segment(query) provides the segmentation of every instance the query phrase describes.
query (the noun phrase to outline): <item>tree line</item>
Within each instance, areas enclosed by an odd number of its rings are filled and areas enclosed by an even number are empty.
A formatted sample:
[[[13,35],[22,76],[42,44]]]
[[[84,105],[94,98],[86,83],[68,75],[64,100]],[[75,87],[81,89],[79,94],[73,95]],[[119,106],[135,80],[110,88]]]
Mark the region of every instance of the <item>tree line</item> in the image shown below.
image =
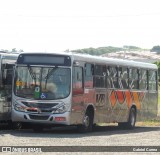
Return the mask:
[[[2,49],[0,50],[1,52],[12,53],[19,53],[24,52],[22,49],[18,50],[15,48],[14,48],[11,50]]]
[[[160,46],[158,44],[157,46],[153,46],[153,48],[149,51],[153,52],[157,52],[155,53],[160,54]]]
[[[101,55],[109,53],[117,52],[122,51],[137,51],[144,50],[140,48],[135,46],[128,46],[118,47],[108,46],[106,47],[102,47],[94,48],[90,47],[92,48],[86,48],[82,49],[72,50],[73,53],[80,53],[84,54],[97,55]]]

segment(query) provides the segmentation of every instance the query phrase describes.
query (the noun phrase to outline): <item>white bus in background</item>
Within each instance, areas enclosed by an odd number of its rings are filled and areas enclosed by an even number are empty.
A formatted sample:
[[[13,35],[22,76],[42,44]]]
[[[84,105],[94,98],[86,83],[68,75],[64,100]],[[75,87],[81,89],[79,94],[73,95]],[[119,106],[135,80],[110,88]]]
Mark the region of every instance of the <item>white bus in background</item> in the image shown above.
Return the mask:
[[[8,53],[1,51],[0,52],[0,125],[10,123],[11,121],[11,101],[12,87],[13,67],[15,64],[16,60],[18,56],[18,54]]]
[[[50,126],[69,125],[73,125],[78,127],[79,131],[84,132],[92,131],[93,125],[97,123],[108,123],[117,122],[120,127],[134,129],[136,121],[140,121],[156,117],[158,109],[158,97],[157,74],[157,66],[153,64],[131,61],[79,54],[65,53],[61,54],[55,53],[23,53],[19,55],[15,68],[12,99],[12,122],[30,123],[34,130],[37,131],[41,130],[46,127]]]

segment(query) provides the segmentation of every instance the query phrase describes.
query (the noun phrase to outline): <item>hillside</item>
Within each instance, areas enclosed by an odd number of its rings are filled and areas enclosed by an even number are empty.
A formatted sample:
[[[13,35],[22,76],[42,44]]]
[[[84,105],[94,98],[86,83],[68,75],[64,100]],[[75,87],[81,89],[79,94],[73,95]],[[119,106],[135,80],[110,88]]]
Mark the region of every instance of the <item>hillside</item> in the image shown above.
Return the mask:
[[[160,55],[149,51],[140,51],[142,52],[136,51],[122,51],[118,52],[112,53],[103,54],[104,57],[107,57],[118,58],[131,60],[143,62],[153,63],[157,61],[160,61]]]
[[[72,52],[77,53],[81,53],[85,54],[84,53],[92,55],[102,55],[107,53],[111,53],[123,51],[127,49],[127,50],[132,51],[136,51],[134,50],[138,51],[142,51],[143,49],[140,48],[135,46],[128,46],[118,47],[109,46],[105,47],[91,48],[93,47],[89,48],[82,49],[72,50]]]
[[[119,58],[123,59],[127,59],[137,61],[153,63],[157,61],[160,61],[160,54],[158,54],[154,52],[150,52],[150,50],[143,49],[135,46],[123,46],[122,48],[118,47],[115,47],[109,46],[107,47],[91,48],[82,49],[74,50],[71,52],[78,53],[94,55],[99,55],[105,57]]]

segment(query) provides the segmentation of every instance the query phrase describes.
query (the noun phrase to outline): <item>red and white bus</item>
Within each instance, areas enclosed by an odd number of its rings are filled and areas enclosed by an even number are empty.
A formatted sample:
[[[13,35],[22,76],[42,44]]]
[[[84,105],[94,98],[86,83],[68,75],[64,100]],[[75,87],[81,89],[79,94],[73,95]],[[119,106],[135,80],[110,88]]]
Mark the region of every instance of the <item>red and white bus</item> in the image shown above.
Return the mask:
[[[153,64],[132,61],[110,58],[86,55],[69,53],[21,53],[18,58],[16,63],[12,98],[12,121],[15,122],[32,123],[33,128],[35,131],[40,130],[49,125],[53,126],[64,125],[76,125],[81,132],[85,132],[92,131],[93,124],[100,123],[107,123],[116,122],[121,127],[133,129],[135,126],[136,121],[141,121],[147,119],[156,117],[158,109],[158,101],[157,66]]]

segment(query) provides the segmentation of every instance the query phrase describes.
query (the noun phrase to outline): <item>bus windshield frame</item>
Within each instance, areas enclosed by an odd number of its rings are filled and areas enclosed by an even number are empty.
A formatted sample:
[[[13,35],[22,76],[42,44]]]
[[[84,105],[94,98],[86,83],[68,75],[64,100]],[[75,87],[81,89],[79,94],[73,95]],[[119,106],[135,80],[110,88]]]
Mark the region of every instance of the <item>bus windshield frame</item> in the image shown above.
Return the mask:
[[[28,99],[43,100],[54,100],[67,98],[70,94],[71,88],[71,69],[68,67],[47,66],[43,66],[25,65],[17,65],[15,69],[14,84],[14,94],[19,97]]]

